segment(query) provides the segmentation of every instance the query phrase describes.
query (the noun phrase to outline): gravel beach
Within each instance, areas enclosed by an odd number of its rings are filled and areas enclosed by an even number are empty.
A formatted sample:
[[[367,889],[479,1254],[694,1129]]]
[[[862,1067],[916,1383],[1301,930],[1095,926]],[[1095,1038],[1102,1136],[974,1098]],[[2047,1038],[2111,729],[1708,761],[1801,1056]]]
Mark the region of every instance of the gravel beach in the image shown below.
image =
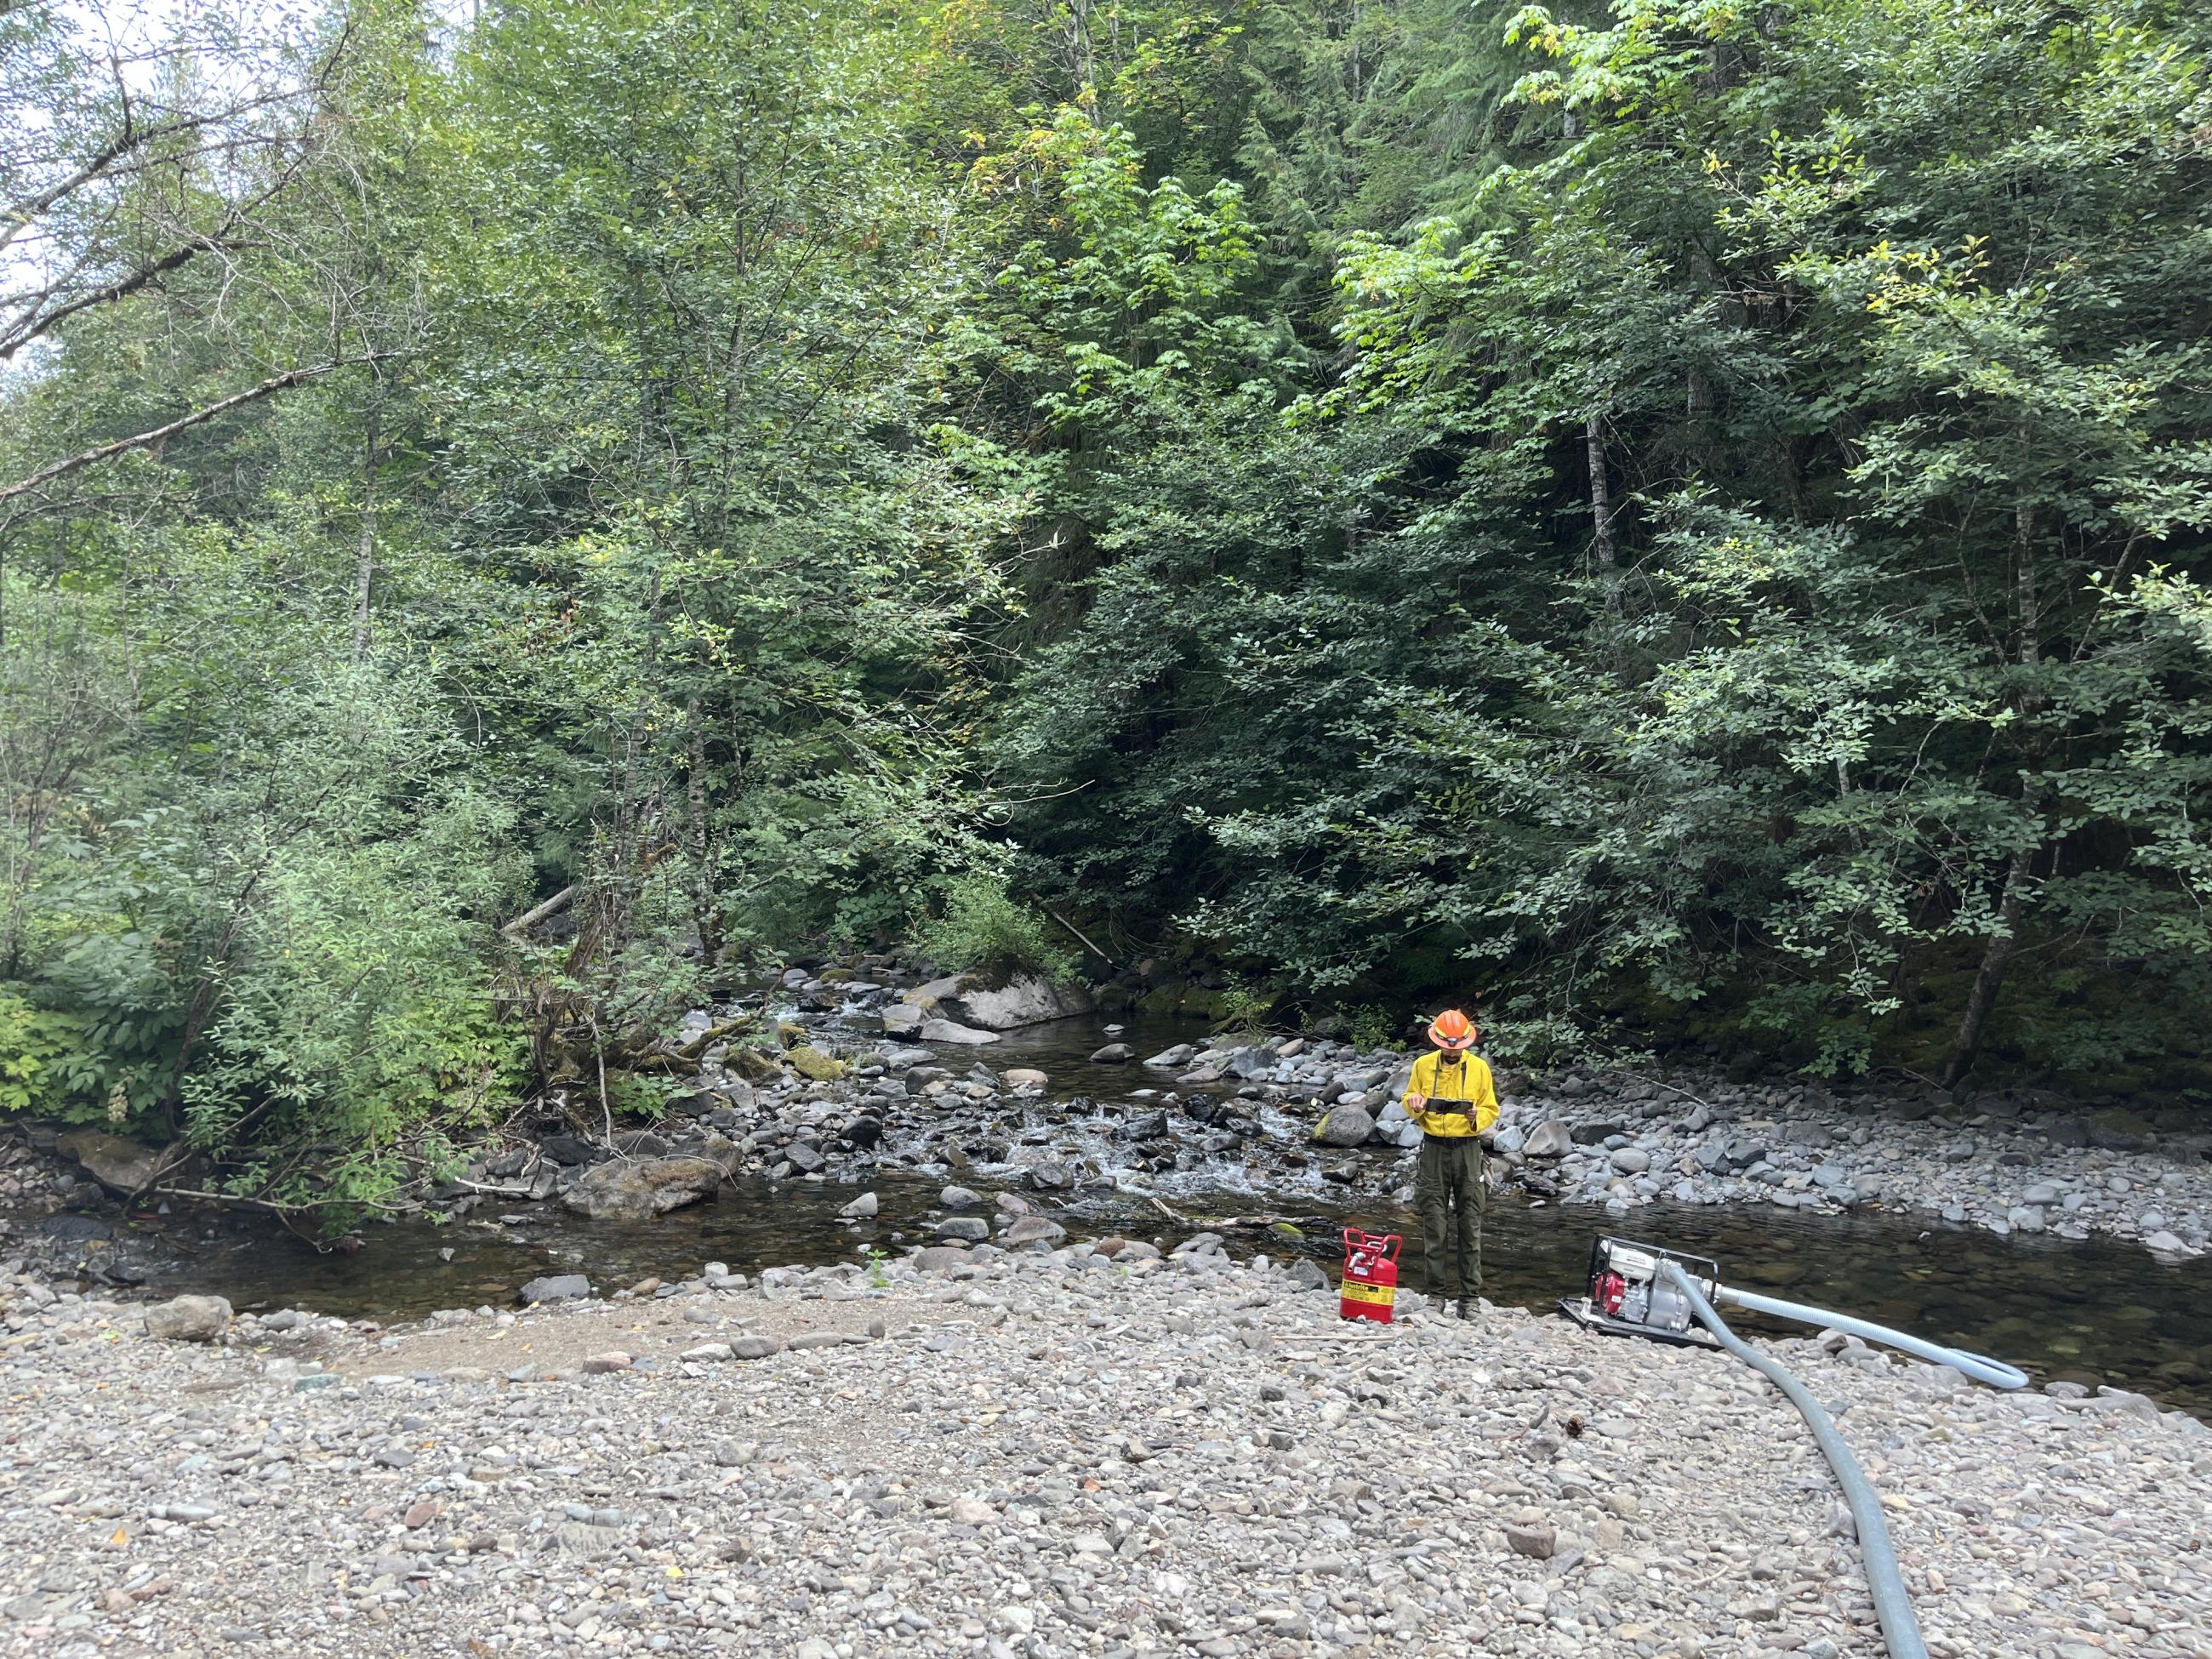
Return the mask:
[[[1560,1319],[1489,1307],[1471,1324],[1415,1310],[1389,1331],[1348,1328],[1310,1264],[1235,1263],[1204,1242],[1178,1255],[931,1251],[912,1261],[713,1279],[518,1312],[457,1311],[386,1332],[294,1312],[236,1319],[209,1342],[149,1337],[145,1310],[9,1281],[0,1358],[0,1652],[45,1655],[764,1653],[828,1659],[909,1652],[1008,1656],[1182,1654],[1879,1655],[1858,1553],[1828,1473],[1795,1413],[1764,1381],[1726,1357],[1587,1335]],[[2212,1659],[2212,1431],[2139,1395],[2052,1389],[2010,1397],[1833,1339],[1774,1345],[1832,1406],[1882,1492],[1932,1650],[1941,1659]]]

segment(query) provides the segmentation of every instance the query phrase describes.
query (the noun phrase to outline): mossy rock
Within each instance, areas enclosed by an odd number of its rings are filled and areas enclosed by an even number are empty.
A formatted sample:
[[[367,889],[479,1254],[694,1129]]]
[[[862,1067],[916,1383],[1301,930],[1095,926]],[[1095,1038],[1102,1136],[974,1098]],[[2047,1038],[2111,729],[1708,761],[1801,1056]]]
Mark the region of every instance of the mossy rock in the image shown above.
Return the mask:
[[[830,1082],[842,1078],[848,1068],[845,1062],[833,1058],[810,1044],[801,1044],[788,1050],[784,1056],[786,1063],[801,1076],[816,1082]]]
[[[1227,999],[1224,992],[1194,985],[1185,988],[1177,1006],[1177,1012],[1212,1020],[1221,1018],[1226,1011]]]
[[[2087,1125],[2090,1145],[2104,1149],[2125,1152],[2147,1149],[2154,1143],[2155,1129],[2146,1119],[2133,1112],[2120,1109],[2109,1109],[2091,1114]]]
[[[780,1079],[783,1074],[782,1069],[771,1056],[756,1048],[744,1046],[731,1049],[725,1061],[725,1066],[748,1081],[757,1083]]]
[[[775,1028],[779,1041],[786,1049],[805,1043],[808,1036],[807,1029],[796,1022],[779,1021]]]

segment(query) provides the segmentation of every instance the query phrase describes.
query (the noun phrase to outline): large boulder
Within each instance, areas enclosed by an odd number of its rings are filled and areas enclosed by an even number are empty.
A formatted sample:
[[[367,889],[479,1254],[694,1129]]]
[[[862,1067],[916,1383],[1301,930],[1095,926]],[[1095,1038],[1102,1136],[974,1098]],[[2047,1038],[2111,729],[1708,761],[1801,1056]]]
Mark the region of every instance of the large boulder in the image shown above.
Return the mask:
[[[819,1082],[835,1081],[843,1077],[847,1069],[846,1063],[825,1054],[813,1045],[802,1043],[787,1049],[784,1056],[785,1062],[795,1072],[809,1080]]]
[[[562,1204],[570,1210],[596,1220],[640,1221],[711,1198],[726,1174],[721,1165],[704,1158],[677,1157],[631,1162],[611,1162],[596,1166],[562,1194]]]
[[[592,1161],[598,1149],[590,1142],[576,1135],[565,1133],[556,1133],[543,1137],[539,1144],[544,1157],[554,1163],[566,1166],[586,1164]]]
[[[1095,1007],[1090,994],[1079,987],[1059,987],[1034,974],[1017,973],[997,988],[984,988],[971,979],[963,981],[956,993],[940,999],[941,1011],[972,1026],[992,1031],[1002,1031],[1089,1013]]]
[[[2113,1109],[2095,1112],[2087,1121],[2087,1139],[2091,1146],[2108,1151],[2131,1152],[2147,1150],[2154,1143],[2155,1133],[2151,1124],[2142,1117],[2125,1109]]]
[[[933,1012],[942,1003],[957,996],[969,982],[967,975],[953,975],[929,981],[904,993],[903,1000]]]
[[[1532,1158],[1557,1158],[1565,1156],[1574,1144],[1568,1127],[1562,1120],[1553,1118],[1543,1121],[1529,1131],[1522,1147],[1525,1156]]]
[[[742,1044],[731,1048],[724,1060],[724,1067],[748,1084],[762,1084],[784,1081],[784,1073],[777,1059],[761,1048],[749,1044]]]
[[[58,1136],[57,1147],[76,1159],[95,1181],[110,1190],[126,1196],[135,1194],[151,1184],[163,1168],[164,1152],[100,1129],[86,1127]]]
[[[220,1339],[230,1325],[233,1311],[230,1303],[218,1296],[184,1295],[148,1308],[144,1315],[145,1330],[149,1336],[174,1340],[211,1342]]]
[[[1265,1076],[1273,1069],[1274,1060],[1271,1054],[1254,1046],[1248,1045],[1233,1050],[1227,1058],[1224,1069],[1231,1075],[1242,1080],[1249,1081]]]
[[[943,1018],[933,1018],[922,1021],[916,1034],[922,1042],[963,1046],[980,1046],[996,1042],[1000,1040],[998,1033],[967,1026]]]
[[[1323,1145],[1338,1147],[1356,1147],[1364,1143],[1375,1130],[1375,1121],[1364,1109],[1356,1106],[1340,1104],[1332,1108],[1322,1119],[1313,1132],[1313,1139]]]
[[[1066,1229],[1050,1219],[1036,1216],[1025,1216],[1016,1219],[1000,1236],[1000,1243],[1011,1248],[1037,1243],[1057,1244],[1066,1237]]]
[[[1105,1045],[1091,1054],[1090,1059],[1093,1064],[1118,1065],[1130,1063],[1135,1057],[1134,1049],[1128,1043],[1117,1042]]]

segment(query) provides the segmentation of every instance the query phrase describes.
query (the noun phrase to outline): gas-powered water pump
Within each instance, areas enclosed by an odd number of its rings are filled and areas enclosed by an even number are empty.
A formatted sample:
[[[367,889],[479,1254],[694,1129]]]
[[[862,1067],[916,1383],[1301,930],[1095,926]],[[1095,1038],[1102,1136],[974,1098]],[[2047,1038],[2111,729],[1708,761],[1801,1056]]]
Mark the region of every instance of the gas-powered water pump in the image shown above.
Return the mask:
[[[1714,1261],[1602,1235],[1593,1243],[1585,1296],[1560,1301],[1560,1310],[1585,1328],[1687,1346],[1717,1346],[1713,1338],[1694,1323],[1691,1303],[1659,1275],[1662,1262],[1675,1262],[1709,1299],[1718,1291],[1718,1267]]]

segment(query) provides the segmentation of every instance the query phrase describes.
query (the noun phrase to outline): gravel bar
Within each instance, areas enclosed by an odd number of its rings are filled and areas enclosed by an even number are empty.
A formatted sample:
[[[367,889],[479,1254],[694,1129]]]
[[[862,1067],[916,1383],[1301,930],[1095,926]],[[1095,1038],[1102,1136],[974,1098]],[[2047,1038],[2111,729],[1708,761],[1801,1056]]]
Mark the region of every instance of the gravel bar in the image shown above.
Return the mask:
[[[1486,1305],[1471,1323],[1411,1309],[1392,1328],[1348,1328],[1309,1264],[1237,1263],[1206,1243],[1170,1257],[1115,1261],[1085,1247],[730,1276],[516,1312],[457,1311],[383,1332],[297,1312],[228,1320],[208,1342],[146,1335],[146,1309],[0,1282],[0,1652],[46,1656],[772,1654],[823,1659],[895,1654],[1055,1655],[1880,1655],[1861,1559],[1830,1475],[1795,1413],[1765,1382],[1722,1355],[1591,1336],[1559,1319]],[[2007,1396],[1833,1336],[1773,1345],[1832,1407],[1882,1492],[1932,1652],[1942,1659],[2212,1659],[2212,1431],[2139,1395],[2075,1387]],[[155,1323],[191,1329],[192,1307]]]

